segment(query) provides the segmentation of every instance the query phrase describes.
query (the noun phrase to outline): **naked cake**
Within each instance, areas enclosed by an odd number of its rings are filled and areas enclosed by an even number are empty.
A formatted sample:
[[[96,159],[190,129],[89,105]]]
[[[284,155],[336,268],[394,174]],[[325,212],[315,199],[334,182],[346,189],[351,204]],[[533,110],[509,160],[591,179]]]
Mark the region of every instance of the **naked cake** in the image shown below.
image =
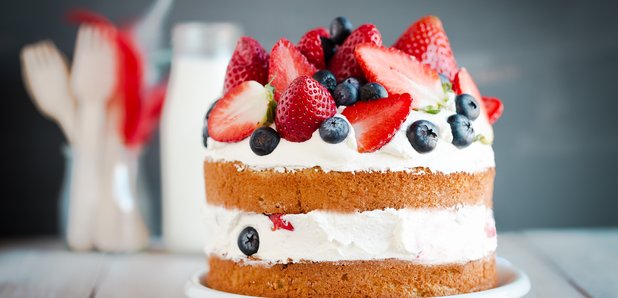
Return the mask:
[[[213,289],[239,294],[272,297],[369,297],[441,296],[485,290],[496,285],[495,249],[497,245],[492,206],[493,183],[495,172],[492,125],[502,113],[501,100],[482,96],[468,71],[457,66],[441,21],[429,15],[413,23],[391,47],[384,46],[377,27],[367,23],[354,29],[349,20],[340,16],[331,23],[330,30],[319,28],[308,31],[296,45],[282,37],[268,53],[254,38],[243,37],[238,43],[227,70],[223,95],[207,113],[204,130],[205,159],[204,163],[207,203],[205,217],[210,233],[206,248],[209,270],[202,283]]]

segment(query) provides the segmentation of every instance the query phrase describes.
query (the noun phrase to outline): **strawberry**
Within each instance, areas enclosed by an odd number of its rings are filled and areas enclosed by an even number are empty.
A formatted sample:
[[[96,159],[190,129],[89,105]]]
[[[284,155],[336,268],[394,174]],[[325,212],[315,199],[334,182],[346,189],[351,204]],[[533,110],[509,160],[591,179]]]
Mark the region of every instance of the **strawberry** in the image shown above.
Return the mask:
[[[481,111],[480,115],[475,121],[475,129],[479,128],[478,131],[485,130],[486,132],[485,136],[489,141],[493,140],[493,130],[491,126],[492,121],[489,119],[490,115],[485,105],[480,92],[476,84],[469,73],[465,68],[461,68],[455,76],[453,83],[453,91],[457,94],[461,94],[466,93],[471,95],[480,103]]]
[[[301,53],[306,57],[308,61],[312,64],[318,69],[325,69],[325,61],[326,61],[322,43],[323,43],[323,38],[328,38],[329,34],[326,28],[320,27],[307,32],[306,34],[302,36],[299,42],[298,47]]]
[[[487,97],[483,96],[482,99],[483,104],[485,108],[490,124],[494,124],[501,116],[503,112],[504,108],[503,104],[500,99],[499,99],[495,97]]]
[[[250,37],[245,36],[240,38],[237,44],[227,68],[225,76],[223,93],[226,93],[233,88],[243,82],[253,80],[264,85],[268,83],[268,54],[263,48],[258,41]]]
[[[276,213],[274,214],[267,214],[268,217],[273,224],[273,226],[270,230],[275,231],[277,230],[282,229],[290,231],[294,231],[294,228],[292,224],[288,221],[282,218],[285,214]]]
[[[414,100],[414,107],[417,108],[435,104],[445,98],[444,92],[440,78],[438,74],[427,66],[420,63],[414,58],[396,49],[392,49],[383,48],[371,45],[362,45],[356,48],[356,58],[368,81],[377,82],[386,88],[389,94],[396,94],[409,93]]]
[[[379,47],[382,46],[382,38],[380,33],[374,24],[364,24],[359,27],[348,36],[342,45],[338,47],[336,52],[329,64],[329,70],[336,76],[338,84],[349,77],[354,77],[362,81],[364,80],[364,75],[358,64],[354,54],[356,47],[362,44],[372,44]]]
[[[224,95],[221,99],[217,101],[212,110],[208,119],[208,135],[216,141],[225,142],[238,142],[250,136],[255,129],[272,121],[269,116],[273,108],[272,101],[272,92],[271,87],[267,85],[266,87],[255,81],[246,81],[233,88]]]
[[[429,66],[438,73],[445,75],[452,80],[457,71],[458,67],[452,51],[450,45],[448,38],[441,23],[440,19],[434,16],[425,16],[410,26],[399,38],[393,47],[413,56],[420,62]]]
[[[336,111],[336,105],[334,100],[328,90],[318,82],[309,76],[300,76],[293,81],[281,96],[277,105],[276,111],[275,122],[277,130],[282,138],[292,142],[302,142],[311,138],[313,132],[317,130],[323,121],[335,115]]]
[[[358,147],[357,148],[358,152],[363,153],[373,152],[379,149],[389,142],[393,137],[407,117],[409,113],[412,101],[411,96],[406,93],[402,94],[392,94],[388,97],[370,101],[360,101],[346,108],[342,113],[351,124],[354,130]]]
[[[289,40],[282,38],[272,48],[269,62],[270,66],[269,71],[269,79],[275,90],[275,100],[278,100],[281,95],[291,82],[299,76],[311,76],[317,71],[316,67],[307,60],[307,59]]]

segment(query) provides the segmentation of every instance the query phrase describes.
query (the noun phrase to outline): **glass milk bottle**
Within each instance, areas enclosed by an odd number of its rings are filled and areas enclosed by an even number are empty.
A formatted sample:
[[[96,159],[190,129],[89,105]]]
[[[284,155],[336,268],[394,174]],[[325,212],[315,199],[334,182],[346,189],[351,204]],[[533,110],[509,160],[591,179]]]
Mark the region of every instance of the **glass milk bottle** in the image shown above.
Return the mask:
[[[169,86],[161,124],[161,151],[163,214],[163,239],[167,248],[173,251],[190,252],[202,251],[207,234],[202,216],[205,200],[204,178],[203,173],[204,149],[202,139],[202,131],[205,113],[213,102],[221,95],[226,68],[237,41],[242,33],[238,25],[228,23],[183,23],[175,26],[172,35],[173,54]]]

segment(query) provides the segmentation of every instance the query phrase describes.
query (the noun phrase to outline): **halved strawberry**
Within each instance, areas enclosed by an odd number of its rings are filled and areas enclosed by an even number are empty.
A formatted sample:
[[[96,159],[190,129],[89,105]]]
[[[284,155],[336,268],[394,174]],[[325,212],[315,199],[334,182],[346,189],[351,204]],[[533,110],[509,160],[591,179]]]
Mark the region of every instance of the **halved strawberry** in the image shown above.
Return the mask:
[[[264,85],[268,83],[268,54],[260,44],[259,42],[252,38],[247,36],[244,36],[239,39],[226,71],[224,83],[224,94],[241,83],[246,81],[253,80]]]
[[[396,49],[390,49],[369,45],[362,45],[356,48],[356,58],[368,81],[377,82],[386,88],[389,94],[396,94],[409,93],[414,100],[414,107],[419,108],[435,104],[445,98],[444,90],[438,74],[427,66],[420,63],[412,57]]]
[[[281,95],[291,82],[299,76],[311,76],[317,71],[316,67],[307,60],[307,59],[289,40],[282,38],[274,45],[270,55],[269,64],[269,77],[270,83],[275,89],[275,100],[278,100]]]
[[[313,134],[325,120],[335,115],[336,111],[336,104],[333,98],[326,88],[309,76],[301,76],[292,81],[292,82],[279,99],[276,110],[275,122],[277,130],[282,138],[292,142],[302,142],[310,139]]]
[[[299,51],[307,58],[307,60],[311,63],[318,69],[325,69],[325,57],[322,42],[323,38],[328,38],[329,34],[326,28],[320,27],[309,31],[306,34],[302,36],[298,44]]]
[[[452,80],[457,71],[458,67],[455,59],[446,33],[439,18],[434,16],[425,16],[410,26],[399,38],[393,47],[413,56],[420,62],[429,66],[438,73],[445,75]]]
[[[391,140],[409,114],[412,101],[410,94],[405,93],[403,94],[392,94],[388,97],[370,101],[360,101],[346,108],[342,113],[351,124],[354,130],[357,143],[357,150],[362,153],[373,152],[381,148]]]
[[[216,103],[212,110],[208,119],[208,133],[210,137],[217,141],[224,142],[237,142],[249,137],[254,130],[259,127],[273,120],[268,116],[273,114],[268,109],[273,109],[272,98],[272,88],[267,85],[266,87],[255,81],[246,81],[233,88],[220,99]]]
[[[329,69],[335,76],[338,83],[342,82],[349,77],[354,77],[364,82],[364,74],[358,64],[354,52],[358,45],[365,44],[371,44],[379,47],[382,46],[382,38],[380,33],[374,24],[363,24],[351,33],[346,39],[342,45],[338,47],[336,52],[329,64]]]
[[[490,124],[494,124],[501,116],[503,112],[504,108],[503,104],[500,99],[499,99],[495,97],[487,97],[483,96],[482,99]]]

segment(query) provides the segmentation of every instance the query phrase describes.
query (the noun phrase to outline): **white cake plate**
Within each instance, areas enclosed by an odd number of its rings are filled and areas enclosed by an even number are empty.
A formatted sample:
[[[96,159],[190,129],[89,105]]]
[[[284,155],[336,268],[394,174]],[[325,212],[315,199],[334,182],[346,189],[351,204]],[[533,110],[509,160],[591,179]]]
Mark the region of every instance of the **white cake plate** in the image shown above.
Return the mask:
[[[498,286],[492,289],[473,293],[450,296],[447,297],[469,298],[510,297],[523,297],[530,289],[530,283],[529,279],[525,273],[512,265],[509,261],[498,256],[496,261],[498,277]],[[188,298],[232,298],[251,297],[248,296],[233,294],[215,290],[206,287],[200,283],[200,277],[207,274],[208,270],[204,270],[196,273],[185,285],[185,293]]]

